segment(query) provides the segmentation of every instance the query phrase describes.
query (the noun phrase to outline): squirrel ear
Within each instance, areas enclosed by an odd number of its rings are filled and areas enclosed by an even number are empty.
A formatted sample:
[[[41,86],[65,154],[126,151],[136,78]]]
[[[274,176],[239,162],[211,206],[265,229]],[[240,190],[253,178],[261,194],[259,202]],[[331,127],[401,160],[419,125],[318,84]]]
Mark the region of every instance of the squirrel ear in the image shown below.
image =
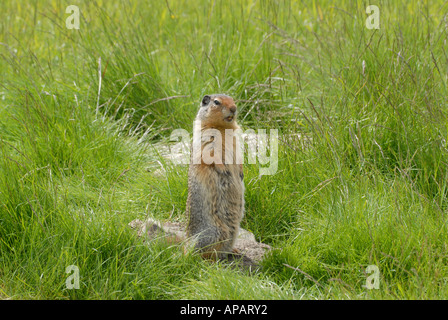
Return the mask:
[[[208,95],[205,95],[202,100],[202,106],[204,106],[208,105],[211,99],[212,98]]]

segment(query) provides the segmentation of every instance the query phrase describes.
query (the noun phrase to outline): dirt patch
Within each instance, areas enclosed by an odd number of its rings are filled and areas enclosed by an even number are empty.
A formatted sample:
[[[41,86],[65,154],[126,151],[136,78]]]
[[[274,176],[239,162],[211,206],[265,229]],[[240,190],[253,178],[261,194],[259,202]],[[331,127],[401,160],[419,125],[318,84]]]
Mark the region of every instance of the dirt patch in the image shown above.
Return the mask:
[[[254,234],[244,229],[240,228],[238,237],[234,247],[238,253],[229,254],[228,262],[237,266],[242,269],[251,271],[257,269],[265,254],[272,249],[269,245],[262,243],[256,241]],[[145,237],[145,240],[152,240],[157,238],[174,236],[180,240],[182,239],[186,239],[186,226],[178,222],[161,222],[153,219],[149,219],[145,221],[135,219],[128,224],[135,231],[139,237]]]

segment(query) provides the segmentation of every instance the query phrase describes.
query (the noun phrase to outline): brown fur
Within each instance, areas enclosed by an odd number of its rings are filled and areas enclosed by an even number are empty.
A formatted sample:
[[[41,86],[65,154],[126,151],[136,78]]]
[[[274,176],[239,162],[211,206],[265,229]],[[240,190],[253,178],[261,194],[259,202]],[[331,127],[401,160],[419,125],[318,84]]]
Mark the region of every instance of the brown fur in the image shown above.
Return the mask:
[[[201,141],[201,156],[204,148],[213,144],[215,152],[219,153],[222,164],[214,163],[208,164],[203,161],[203,156],[200,164],[191,163],[189,169],[187,209],[188,222],[187,231],[187,236],[194,239],[196,248],[200,251],[204,258],[224,258],[231,252],[239,230],[239,226],[244,213],[244,189],[242,164],[236,164],[235,152],[232,152],[232,161],[225,159],[226,149],[231,148],[236,151],[236,138],[226,144],[225,129],[239,129],[236,120],[236,107],[232,98],[224,95],[212,95],[204,97],[196,119],[201,121],[201,132],[205,134],[207,129],[216,129],[221,133],[222,143],[218,146],[217,141]]]

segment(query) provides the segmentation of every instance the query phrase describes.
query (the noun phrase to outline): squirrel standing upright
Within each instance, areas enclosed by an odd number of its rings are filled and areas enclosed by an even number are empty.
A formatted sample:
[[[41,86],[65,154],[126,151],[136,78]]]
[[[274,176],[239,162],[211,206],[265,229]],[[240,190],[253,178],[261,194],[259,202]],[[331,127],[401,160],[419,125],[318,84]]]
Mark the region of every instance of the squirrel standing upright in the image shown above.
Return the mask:
[[[215,259],[223,259],[233,252],[233,246],[239,231],[239,226],[244,214],[244,177],[242,163],[237,163],[236,150],[237,139],[232,135],[226,134],[226,129],[237,130],[236,115],[237,108],[233,99],[225,94],[204,95],[195,122],[201,134],[200,147],[195,149],[193,144],[188,175],[188,197],[186,207],[188,221],[187,230],[187,238],[192,239],[195,247],[204,258]],[[207,161],[206,156],[208,151],[215,161]],[[197,158],[200,161],[192,161]]]

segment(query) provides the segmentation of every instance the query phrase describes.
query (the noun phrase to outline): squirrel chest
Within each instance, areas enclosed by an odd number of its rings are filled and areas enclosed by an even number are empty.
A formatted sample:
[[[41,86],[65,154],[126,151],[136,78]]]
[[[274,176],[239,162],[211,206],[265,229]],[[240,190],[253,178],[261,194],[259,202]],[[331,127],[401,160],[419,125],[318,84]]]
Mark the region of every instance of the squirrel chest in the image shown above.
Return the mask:
[[[233,163],[231,164],[222,163],[216,164],[208,164],[202,163],[197,165],[192,164],[189,171],[190,179],[193,183],[189,185],[193,191],[202,195],[201,199],[196,199],[196,203],[190,203],[194,212],[201,212],[202,219],[210,220],[208,222],[224,230],[237,229],[243,216],[244,200],[244,186],[242,165]],[[224,153],[224,142],[222,152]]]

